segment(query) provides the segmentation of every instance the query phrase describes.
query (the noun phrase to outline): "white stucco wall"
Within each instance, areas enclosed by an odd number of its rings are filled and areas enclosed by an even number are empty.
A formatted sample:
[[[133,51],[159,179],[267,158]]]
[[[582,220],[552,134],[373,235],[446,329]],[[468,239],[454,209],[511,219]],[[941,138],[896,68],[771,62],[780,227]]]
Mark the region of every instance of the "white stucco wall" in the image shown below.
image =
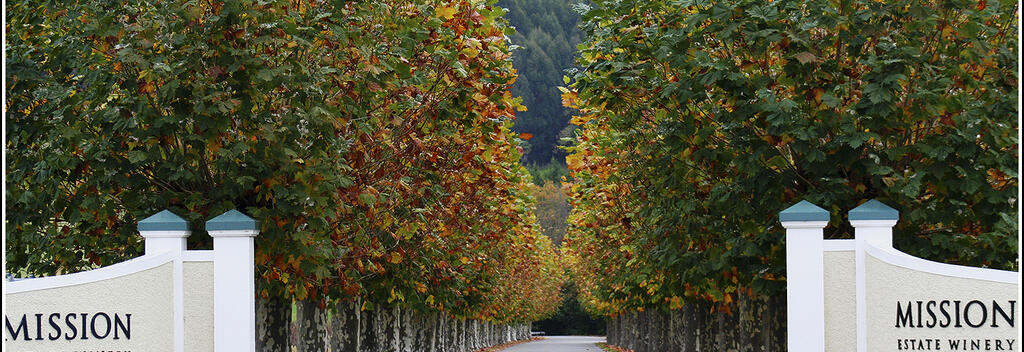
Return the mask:
[[[964,304],[973,300],[979,300],[987,306],[995,299],[1009,315],[1010,309],[1007,301],[1018,301],[1019,284],[1015,284],[941,275],[914,270],[885,262],[867,253],[866,257],[867,319],[867,351],[898,351],[898,341],[909,339],[938,339],[942,347],[928,350],[950,350],[949,340],[981,340],[981,350],[986,350],[985,341],[989,341],[988,350],[995,350],[994,340],[1001,340],[1003,349],[1007,349],[1007,339],[1013,340],[1013,351],[1020,351],[1022,346],[1017,331],[1020,325],[1011,327],[1000,319],[1000,327],[994,328],[989,324],[976,328],[965,326],[958,328],[951,325],[947,327],[921,328],[896,327],[897,303],[911,301],[916,319],[916,301],[962,300]],[[1022,324],[1020,302],[1016,302],[1014,318],[1016,324]],[[990,322],[994,313],[989,308],[988,313]]]
[[[184,334],[186,351],[193,352],[213,351],[214,347],[213,294],[213,262],[209,261],[183,262],[184,291],[183,296],[185,309],[184,314],[185,327]]]
[[[835,352],[850,351],[856,351],[856,251],[824,251],[825,341],[826,350]]]
[[[4,329],[5,347],[9,352],[30,351],[138,351],[157,352],[173,350],[173,263],[169,262],[138,272],[95,282],[16,293],[5,294],[6,318],[11,320],[12,325],[18,325],[23,314],[27,314],[31,341],[8,339],[8,332]],[[114,314],[124,315],[131,314],[130,340],[122,336],[117,340],[112,340],[112,335],[104,339],[96,339],[90,334],[86,340],[81,339],[81,331],[77,332],[78,338],[67,340],[64,335],[71,332],[64,322],[67,313],[88,313],[90,318],[100,311],[106,313],[113,319]],[[55,333],[47,319],[51,313],[62,313],[58,325],[62,328],[61,337],[51,341],[47,335]],[[35,314],[44,314],[41,326],[43,340],[35,340],[37,328]]]

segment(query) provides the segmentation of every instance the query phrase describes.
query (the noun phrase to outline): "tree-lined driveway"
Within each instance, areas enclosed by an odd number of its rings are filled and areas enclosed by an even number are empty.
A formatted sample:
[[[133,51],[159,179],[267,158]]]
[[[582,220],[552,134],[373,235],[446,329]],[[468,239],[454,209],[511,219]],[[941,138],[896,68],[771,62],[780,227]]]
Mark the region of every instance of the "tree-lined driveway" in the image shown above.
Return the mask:
[[[509,348],[502,350],[502,352],[600,352],[602,348],[596,347],[596,343],[605,341],[605,337],[579,336],[549,336],[542,340],[534,341],[513,346]]]

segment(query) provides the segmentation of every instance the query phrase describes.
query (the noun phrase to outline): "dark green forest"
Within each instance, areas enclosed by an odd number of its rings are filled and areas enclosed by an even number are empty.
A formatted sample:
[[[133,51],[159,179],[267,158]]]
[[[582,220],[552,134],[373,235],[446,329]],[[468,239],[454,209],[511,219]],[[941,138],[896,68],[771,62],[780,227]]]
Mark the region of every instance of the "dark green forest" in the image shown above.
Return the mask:
[[[528,141],[524,151],[523,164],[546,164],[555,161],[563,164],[565,153],[556,147],[560,138],[570,136],[568,121],[571,114],[569,109],[563,107],[557,87],[566,85],[562,80],[566,69],[573,67],[576,47],[583,35],[577,28],[579,14],[571,8],[579,0],[502,0],[497,4],[509,10],[506,17],[518,31],[511,38],[513,44],[521,47],[513,53],[514,65],[519,75],[512,89],[513,94],[521,97],[528,110],[517,113],[514,131],[532,134],[533,138]]]

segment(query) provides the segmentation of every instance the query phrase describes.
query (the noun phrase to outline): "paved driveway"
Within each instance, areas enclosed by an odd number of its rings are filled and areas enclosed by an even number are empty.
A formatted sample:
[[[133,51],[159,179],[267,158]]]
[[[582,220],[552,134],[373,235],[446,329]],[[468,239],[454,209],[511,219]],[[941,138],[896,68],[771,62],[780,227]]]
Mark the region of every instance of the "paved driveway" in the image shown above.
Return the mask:
[[[549,336],[544,339],[521,344],[502,350],[502,352],[598,352],[603,351],[594,343],[606,341],[604,337],[576,336]]]

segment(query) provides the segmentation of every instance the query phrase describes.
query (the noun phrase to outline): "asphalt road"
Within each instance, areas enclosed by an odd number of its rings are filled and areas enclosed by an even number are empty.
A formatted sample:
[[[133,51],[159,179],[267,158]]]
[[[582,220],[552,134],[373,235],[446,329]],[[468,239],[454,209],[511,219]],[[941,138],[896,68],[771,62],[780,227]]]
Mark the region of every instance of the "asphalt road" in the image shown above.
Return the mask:
[[[502,350],[502,352],[598,352],[603,351],[594,343],[606,341],[604,337],[579,336],[549,336],[544,339],[521,344]]]

